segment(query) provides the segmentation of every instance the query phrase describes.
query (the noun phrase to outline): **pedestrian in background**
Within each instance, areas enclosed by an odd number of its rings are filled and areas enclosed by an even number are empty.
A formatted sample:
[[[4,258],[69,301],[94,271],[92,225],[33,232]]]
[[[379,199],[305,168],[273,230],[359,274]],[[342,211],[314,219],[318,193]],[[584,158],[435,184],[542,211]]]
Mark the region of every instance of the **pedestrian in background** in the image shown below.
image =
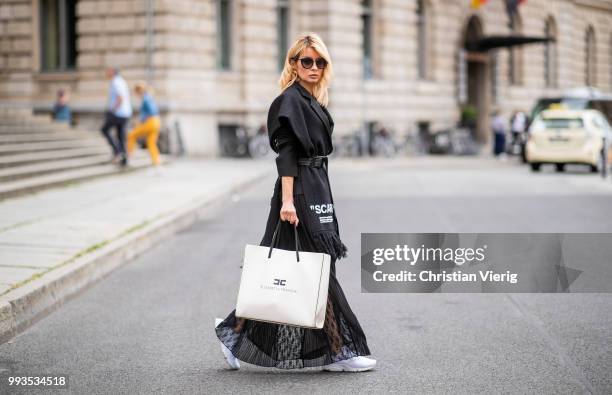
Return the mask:
[[[492,129],[494,137],[494,155],[496,158],[504,160],[505,159],[506,125],[506,121],[502,115],[499,109],[495,109],[492,114],[493,115],[492,124]]]
[[[135,147],[137,140],[141,138],[146,138],[146,145],[153,163],[156,167],[160,163],[159,156],[159,150],[157,146],[157,142],[160,130],[161,124],[158,107],[152,96],[151,91],[145,82],[140,81],[135,84],[134,91],[141,99],[141,104],[139,112],[139,124],[134,127],[128,134],[127,139],[127,152],[130,156]]]
[[[66,123],[71,124],[72,119],[70,107],[68,103],[69,99],[69,93],[64,89],[58,89],[56,95],[56,101],[53,107],[53,119],[57,122]]]
[[[525,132],[527,121],[527,117],[525,113],[520,110],[516,110],[511,120],[511,129],[512,139],[511,143],[512,153],[515,153],[515,147],[520,147],[520,138],[521,134]]]
[[[113,151],[112,163],[120,163],[122,167],[127,165],[127,156],[125,148],[125,131],[128,121],[132,114],[132,108],[130,98],[128,85],[121,75],[118,68],[106,68],[106,76],[110,81],[108,100],[104,123],[101,130],[107,140]],[[110,132],[112,128],[116,128],[116,138],[113,138]]]

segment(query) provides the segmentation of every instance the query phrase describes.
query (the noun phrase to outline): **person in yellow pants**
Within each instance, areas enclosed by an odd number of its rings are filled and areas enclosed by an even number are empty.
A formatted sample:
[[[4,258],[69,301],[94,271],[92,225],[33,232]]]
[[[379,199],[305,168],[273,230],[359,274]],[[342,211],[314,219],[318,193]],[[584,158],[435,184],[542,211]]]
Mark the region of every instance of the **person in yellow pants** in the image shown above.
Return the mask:
[[[142,81],[136,83],[134,89],[135,93],[142,99],[140,110],[140,123],[129,132],[127,138],[127,150],[128,154],[132,153],[137,140],[141,138],[146,138],[146,145],[151,157],[153,163],[156,167],[160,163],[159,152],[157,145],[157,141],[161,127],[161,123],[158,106],[153,99],[146,84]]]

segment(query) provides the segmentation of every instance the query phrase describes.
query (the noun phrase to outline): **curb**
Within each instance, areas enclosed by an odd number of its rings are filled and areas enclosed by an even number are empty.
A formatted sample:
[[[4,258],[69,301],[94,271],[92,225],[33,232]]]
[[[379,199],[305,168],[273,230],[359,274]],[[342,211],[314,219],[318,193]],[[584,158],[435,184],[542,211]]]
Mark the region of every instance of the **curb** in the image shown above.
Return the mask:
[[[3,296],[0,302],[0,344],[4,344],[29,327],[60,307],[66,302],[75,297],[116,269],[128,263],[134,258],[151,247],[200,220],[209,217],[215,209],[224,205],[232,194],[254,184],[268,175],[268,171],[263,171],[252,178],[227,187],[212,196],[206,196],[163,217],[147,222],[135,231],[112,240],[100,248],[77,258],[70,262],[50,271]]]

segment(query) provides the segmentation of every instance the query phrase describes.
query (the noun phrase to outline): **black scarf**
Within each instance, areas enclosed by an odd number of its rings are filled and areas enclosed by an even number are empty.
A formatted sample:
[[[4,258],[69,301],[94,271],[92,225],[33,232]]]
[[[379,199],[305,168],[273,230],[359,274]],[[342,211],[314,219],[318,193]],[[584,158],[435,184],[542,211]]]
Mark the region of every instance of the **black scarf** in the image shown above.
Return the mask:
[[[294,134],[301,147],[298,151],[305,157],[331,154],[331,133],[333,129],[333,121],[328,113],[309,92],[298,83],[294,83],[273,101],[268,114],[268,130],[271,148],[278,153],[276,133],[282,127],[288,127]],[[328,178],[327,164],[320,167],[298,165],[298,175],[295,179],[294,186],[294,194],[297,199],[296,206],[300,223],[304,222],[320,252],[328,253],[334,260],[347,256],[347,248],[339,237],[339,229],[334,202]],[[329,152],[316,152],[311,136],[328,139],[327,147]],[[303,203],[300,196],[304,197]]]

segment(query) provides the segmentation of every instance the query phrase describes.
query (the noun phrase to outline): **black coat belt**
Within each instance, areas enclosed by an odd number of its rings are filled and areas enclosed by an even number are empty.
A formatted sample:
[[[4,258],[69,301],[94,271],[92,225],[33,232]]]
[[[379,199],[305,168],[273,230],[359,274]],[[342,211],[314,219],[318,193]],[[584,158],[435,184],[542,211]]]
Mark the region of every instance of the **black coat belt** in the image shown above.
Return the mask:
[[[315,167],[322,167],[324,163],[326,168],[328,160],[327,156],[313,156],[315,157],[310,157],[298,158],[298,164],[301,165]]]

